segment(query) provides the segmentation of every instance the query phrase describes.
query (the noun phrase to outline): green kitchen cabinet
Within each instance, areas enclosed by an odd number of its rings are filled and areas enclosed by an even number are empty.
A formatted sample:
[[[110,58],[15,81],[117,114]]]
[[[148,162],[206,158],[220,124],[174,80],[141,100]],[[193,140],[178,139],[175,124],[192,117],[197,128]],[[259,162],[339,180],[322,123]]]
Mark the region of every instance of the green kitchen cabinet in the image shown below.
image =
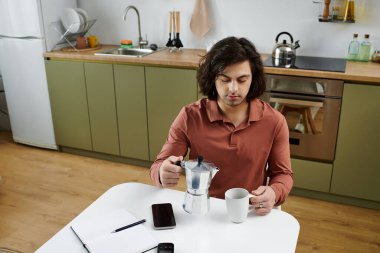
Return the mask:
[[[196,80],[196,70],[188,69],[180,69],[157,67],[146,67],[145,69],[147,100],[148,128],[149,138],[150,161],[154,160],[161,149],[167,137],[170,126],[173,121],[178,114],[181,108],[185,105],[196,101],[198,94]]]
[[[87,89],[88,104],[93,151],[107,154],[118,155],[120,154],[119,149],[119,142],[117,120],[115,94],[113,68],[113,64],[93,63],[84,63],[85,77]]]
[[[58,145],[76,148],[86,150],[92,150],[92,146],[89,116],[86,90],[86,86],[83,63],[79,62],[71,62],[46,60],[45,62],[50,100],[55,134],[56,141]]]
[[[292,168],[294,175],[293,174],[294,183],[294,187],[310,190],[318,191],[323,192],[329,192],[331,179],[332,169],[333,165],[328,163],[324,163],[313,161],[303,160],[292,158],[291,160]]]
[[[145,81],[145,72],[143,66],[114,65],[114,72],[116,96],[117,112],[121,156],[143,160],[149,160],[148,136],[147,123],[146,98]]]
[[[380,201],[380,108],[380,86],[376,86],[353,84],[345,84],[344,88],[342,106],[335,159],[334,163],[331,187],[331,192],[337,194],[369,200]]]

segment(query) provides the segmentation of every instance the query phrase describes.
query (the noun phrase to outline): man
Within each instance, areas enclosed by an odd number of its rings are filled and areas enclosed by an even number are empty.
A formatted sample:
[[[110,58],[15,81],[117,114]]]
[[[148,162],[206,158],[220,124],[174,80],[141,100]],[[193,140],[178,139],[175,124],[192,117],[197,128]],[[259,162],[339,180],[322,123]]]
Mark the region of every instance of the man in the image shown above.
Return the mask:
[[[181,161],[190,148],[190,159],[195,159],[199,154],[206,160],[214,163],[220,170],[213,179],[209,191],[210,196],[223,198],[226,190],[237,187],[246,189],[254,195],[250,200],[256,209],[256,214],[263,215],[269,213],[274,205],[279,205],[284,202],[293,185],[292,173],[290,161],[289,134],[285,118],[268,104],[258,99],[265,90],[265,80],[261,58],[253,44],[246,39],[242,38],[228,37],[215,44],[212,48],[201,60],[197,75],[197,79],[201,92],[209,98],[198,101],[183,108],[171,126],[167,140],[152,166],[150,172],[151,178],[156,185],[164,187],[172,187],[177,185],[182,168],[174,164],[177,161]]]

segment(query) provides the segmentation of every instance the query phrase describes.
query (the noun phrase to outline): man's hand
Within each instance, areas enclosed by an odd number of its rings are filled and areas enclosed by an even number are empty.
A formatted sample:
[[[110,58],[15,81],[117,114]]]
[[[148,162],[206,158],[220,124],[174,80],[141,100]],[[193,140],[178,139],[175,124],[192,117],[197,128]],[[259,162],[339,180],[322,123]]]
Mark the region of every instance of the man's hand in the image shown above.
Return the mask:
[[[163,187],[173,187],[177,185],[182,169],[183,168],[175,164],[175,162],[184,160],[182,156],[177,157],[175,156],[170,156],[170,157],[165,160],[164,160],[159,169],[159,175],[161,183]]]
[[[261,215],[265,215],[269,213],[273,207],[275,203],[276,196],[274,190],[269,186],[261,186],[255,190],[251,192],[251,193],[256,196],[250,198],[250,200],[252,204],[255,208],[256,210],[256,214]]]

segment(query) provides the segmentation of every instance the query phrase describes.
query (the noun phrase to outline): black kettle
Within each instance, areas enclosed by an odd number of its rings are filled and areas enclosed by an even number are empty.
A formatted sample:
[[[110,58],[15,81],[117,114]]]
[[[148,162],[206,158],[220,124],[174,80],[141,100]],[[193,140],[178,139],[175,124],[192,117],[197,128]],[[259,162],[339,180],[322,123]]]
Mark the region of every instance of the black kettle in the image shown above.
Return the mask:
[[[272,52],[272,58],[277,59],[287,60],[291,60],[295,59],[296,55],[296,49],[300,47],[300,46],[298,42],[300,41],[298,39],[293,45],[293,38],[291,34],[287,32],[282,32],[277,35],[275,40],[276,44]],[[291,43],[287,43],[285,39],[281,42],[283,43],[278,43],[279,37],[282,35],[288,35],[290,38]]]

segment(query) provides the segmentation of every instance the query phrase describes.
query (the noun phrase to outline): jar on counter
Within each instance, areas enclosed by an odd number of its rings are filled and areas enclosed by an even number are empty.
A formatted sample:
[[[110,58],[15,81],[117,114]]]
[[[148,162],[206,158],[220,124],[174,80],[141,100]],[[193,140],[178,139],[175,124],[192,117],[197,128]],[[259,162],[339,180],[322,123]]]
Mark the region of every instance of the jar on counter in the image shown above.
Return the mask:
[[[372,55],[372,61],[378,63],[380,63],[380,50],[375,50],[373,54]]]
[[[98,45],[98,41],[96,36],[92,35],[91,35],[86,39],[88,40],[88,44],[90,48],[96,48]]]

